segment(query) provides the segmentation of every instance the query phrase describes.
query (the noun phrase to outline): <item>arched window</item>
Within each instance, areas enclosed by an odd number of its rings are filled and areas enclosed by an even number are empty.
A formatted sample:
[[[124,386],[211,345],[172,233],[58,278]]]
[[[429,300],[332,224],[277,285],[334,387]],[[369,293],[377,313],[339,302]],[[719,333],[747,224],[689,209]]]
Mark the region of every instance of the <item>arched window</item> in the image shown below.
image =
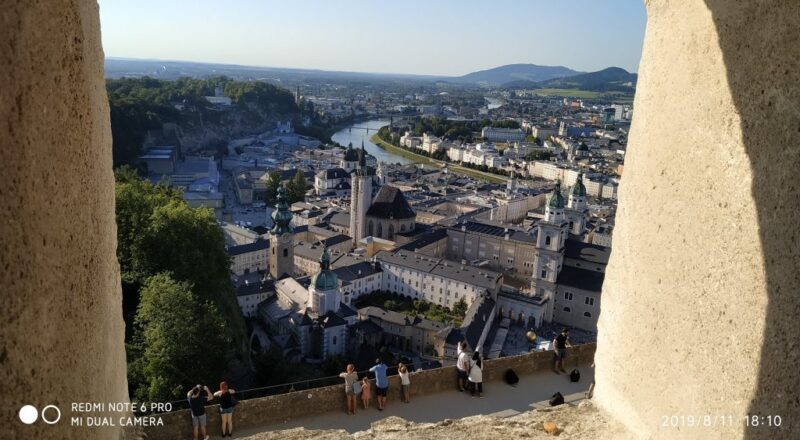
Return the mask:
[[[373,222],[371,219],[368,223],[368,234],[369,236],[373,236],[374,235],[373,230]]]
[[[574,223],[575,222],[571,221],[569,223],[569,228],[570,230],[574,228]]]
[[[390,240],[394,238],[394,227],[391,223],[388,228],[388,237]]]
[[[405,224],[401,224],[400,229],[401,232],[405,232]]]
[[[546,236],[545,239],[545,245],[548,246],[551,244],[551,238],[550,236]]]
[[[590,312],[584,312],[583,316],[586,317],[591,318],[591,316],[592,316]]]
[[[383,223],[379,222],[377,228],[377,235],[379,238],[383,238],[383,231],[382,224]]]
[[[283,257],[288,257],[288,248],[284,248],[283,253]]]
[[[571,312],[571,311],[570,307],[565,307],[564,306],[563,311],[568,313]]]
[[[333,336],[332,341],[332,345],[336,345],[337,341],[337,337],[335,336]]]

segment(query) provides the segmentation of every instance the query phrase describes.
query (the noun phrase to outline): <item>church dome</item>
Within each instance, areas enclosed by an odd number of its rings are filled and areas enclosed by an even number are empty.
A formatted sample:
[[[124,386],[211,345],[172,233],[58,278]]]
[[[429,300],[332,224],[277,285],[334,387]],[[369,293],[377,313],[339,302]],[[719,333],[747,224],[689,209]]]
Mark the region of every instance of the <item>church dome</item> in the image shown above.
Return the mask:
[[[557,182],[555,187],[553,191],[549,197],[547,203],[548,203],[548,207],[552,208],[563,209],[565,205],[565,201],[563,196],[561,193],[561,186],[560,182]]]
[[[327,245],[324,245],[322,254],[320,258],[320,271],[313,275],[311,279],[311,284],[317,291],[323,291],[334,290],[338,288],[338,275],[330,269],[330,256],[327,250]]]
[[[578,177],[575,184],[572,188],[572,195],[574,196],[585,197],[586,195],[586,188],[582,180],[582,173],[579,173]]]
[[[359,154],[357,150],[352,147],[351,143],[345,151],[344,157],[344,161],[349,162],[358,162],[359,160]]]

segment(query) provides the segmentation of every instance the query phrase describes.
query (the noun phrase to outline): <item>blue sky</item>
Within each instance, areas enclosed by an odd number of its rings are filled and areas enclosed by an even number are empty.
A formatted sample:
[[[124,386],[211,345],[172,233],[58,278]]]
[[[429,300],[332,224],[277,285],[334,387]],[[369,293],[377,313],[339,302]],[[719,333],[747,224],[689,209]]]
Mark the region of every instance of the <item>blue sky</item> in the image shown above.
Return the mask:
[[[345,71],[456,75],[512,63],[531,63],[545,65],[563,65],[577,70],[590,71],[616,65],[632,72],[638,70],[646,18],[643,0],[500,0],[484,1],[462,0],[395,1],[359,0],[99,0],[103,43],[106,56],[226,63],[260,66],[304,68]]]

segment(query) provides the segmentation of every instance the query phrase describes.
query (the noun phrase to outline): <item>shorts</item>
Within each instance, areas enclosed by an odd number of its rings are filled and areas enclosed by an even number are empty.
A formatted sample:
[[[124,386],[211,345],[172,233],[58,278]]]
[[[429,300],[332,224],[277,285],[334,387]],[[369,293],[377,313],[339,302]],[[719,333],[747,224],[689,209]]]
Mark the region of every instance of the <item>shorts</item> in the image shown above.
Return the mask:
[[[354,396],[355,394],[352,386],[350,387],[346,387],[345,392],[347,397],[351,396]]]
[[[382,397],[387,397],[388,387],[380,388],[382,387],[377,387],[377,396]]]
[[[566,356],[566,349],[560,349],[556,348],[555,351],[555,355],[557,360],[563,360]]]
[[[406,393],[408,393],[410,389],[410,385],[407,385],[401,384],[401,392],[405,394]]]
[[[200,416],[192,416],[192,426],[195,427],[205,427],[207,424],[207,416],[208,415],[204,414]]]
[[[459,369],[457,369],[458,378],[461,379],[467,379],[467,372],[463,370]]]
[[[220,407],[219,411],[221,415],[222,414],[232,414],[234,410],[234,408],[233,407],[225,408]]]

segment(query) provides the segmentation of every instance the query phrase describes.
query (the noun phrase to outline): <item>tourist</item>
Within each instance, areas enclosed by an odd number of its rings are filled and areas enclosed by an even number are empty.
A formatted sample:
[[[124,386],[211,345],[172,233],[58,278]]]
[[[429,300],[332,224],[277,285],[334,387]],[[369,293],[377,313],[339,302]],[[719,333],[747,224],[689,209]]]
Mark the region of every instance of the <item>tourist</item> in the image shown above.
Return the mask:
[[[362,401],[365,409],[369,407],[371,396],[371,392],[369,379],[365,376],[362,381],[361,394]]]
[[[385,407],[388,388],[387,366],[380,359],[376,359],[376,364],[369,371],[375,373],[375,380],[377,391],[376,390],[378,410],[382,411]]]
[[[339,376],[345,380],[345,391],[347,403],[347,408],[348,414],[354,414],[356,405],[356,387],[360,388],[361,387],[358,383],[358,375],[355,371],[355,366],[352,364],[348,364],[346,368],[346,372],[341,373]]]
[[[207,433],[207,416],[205,412],[205,405],[209,400],[213,400],[213,396],[208,387],[197,384],[192,390],[187,393],[187,398],[191,409],[193,432],[193,439],[198,440],[199,431],[202,435],[204,440],[208,440],[210,438]]]
[[[235,390],[229,388],[227,383],[224,381],[220,383],[220,389],[213,396],[219,399],[219,409],[221,421],[222,437],[232,437],[232,422],[233,408],[236,402],[232,394],[235,394]]]
[[[559,335],[554,338],[553,343],[555,351],[555,357],[554,359],[555,363],[554,367],[554,371],[558,374],[559,371],[566,373],[566,371],[563,367],[563,360],[566,355],[566,347],[572,347],[571,341],[569,339],[569,328],[564,328]]]
[[[398,363],[398,375],[400,376],[401,384],[401,396],[404,403],[410,403],[410,383],[409,372],[407,368],[403,363]]]
[[[475,352],[473,355],[468,372],[468,378],[470,385],[471,394],[474,398],[477,391],[477,397],[482,398],[482,393],[483,389],[482,384],[482,360],[479,352]]]
[[[465,386],[467,381],[467,373],[469,366],[469,354],[465,350],[466,341],[460,341],[457,345],[457,354],[458,354],[456,366],[457,370],[459,391],[462,392],[465,390]]]

